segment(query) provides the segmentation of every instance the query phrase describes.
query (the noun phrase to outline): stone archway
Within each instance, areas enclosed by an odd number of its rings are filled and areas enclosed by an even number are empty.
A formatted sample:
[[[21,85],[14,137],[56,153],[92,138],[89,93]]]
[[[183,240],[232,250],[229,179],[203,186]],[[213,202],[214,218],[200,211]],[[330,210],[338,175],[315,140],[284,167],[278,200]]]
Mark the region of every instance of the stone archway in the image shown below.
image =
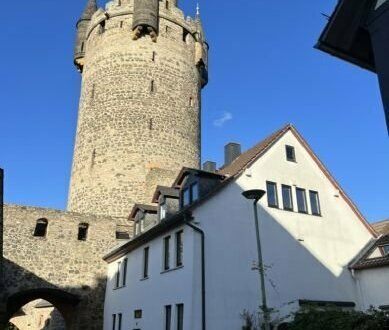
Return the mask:
[[[4,329],[4,328],[9,320],[21,307],[34,300],[39,299],[43,299],[51,303],[62,315],[65,321],[67,330],[75,330],[77,326],[77,306],[80,301],[79,297],[75,295],[58,289],[43,288],[41,289],[35,289],[22,291],[14,294],[7,299],[6,313],[5,317],[2,321],[0,329]]]

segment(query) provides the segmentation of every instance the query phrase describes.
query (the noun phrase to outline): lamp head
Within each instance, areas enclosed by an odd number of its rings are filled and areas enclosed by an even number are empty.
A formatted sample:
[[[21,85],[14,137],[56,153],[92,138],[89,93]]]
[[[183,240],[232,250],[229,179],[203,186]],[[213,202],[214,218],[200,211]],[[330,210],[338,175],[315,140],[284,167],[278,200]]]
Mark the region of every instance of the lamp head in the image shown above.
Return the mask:
[[[242,194],[246,199],[253,200],[257,201],[261,199],[266,193],[264,190],[258,189],[252,189],[254,190],[249,190],[242,192]]]

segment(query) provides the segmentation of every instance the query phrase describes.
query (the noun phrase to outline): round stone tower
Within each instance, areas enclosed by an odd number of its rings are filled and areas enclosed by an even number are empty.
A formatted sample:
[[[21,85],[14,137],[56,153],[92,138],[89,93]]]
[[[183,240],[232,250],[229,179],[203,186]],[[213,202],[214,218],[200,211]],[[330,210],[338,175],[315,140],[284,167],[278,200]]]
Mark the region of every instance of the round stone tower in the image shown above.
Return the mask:
[[[77,25],[77,38],[74,63],[82,75],[82,82],[78,122],[67,210],[76,212],[115,216],[128,216],[134,203],[150,203],[156,185],[171,185],[182,166],[198,167],[200,163],[200,143],[201,89],[206,85],[208,78],[208,46],[204,39],[199,15],[195,18],[185,18],[182,11],[177,7],[177,0],[117,0],[109,2],[104,10],[97,9],[95,0],[89,0],[86,9]]]

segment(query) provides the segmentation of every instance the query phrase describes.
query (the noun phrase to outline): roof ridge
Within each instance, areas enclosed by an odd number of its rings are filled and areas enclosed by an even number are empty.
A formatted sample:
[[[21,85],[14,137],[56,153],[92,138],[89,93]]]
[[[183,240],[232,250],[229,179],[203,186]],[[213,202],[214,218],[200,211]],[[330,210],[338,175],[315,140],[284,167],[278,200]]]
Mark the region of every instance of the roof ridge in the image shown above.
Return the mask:
[[[251,162],[255,159],[270,146],[281,136],[287,131],[295,128],[290,122],[278,130],[274,132],[256,144],[252,147],[248,149],[236,158],[229,164],[219,169],[218,173],[225,175],[234,176],[238,175],[244,169],[251,164]]]

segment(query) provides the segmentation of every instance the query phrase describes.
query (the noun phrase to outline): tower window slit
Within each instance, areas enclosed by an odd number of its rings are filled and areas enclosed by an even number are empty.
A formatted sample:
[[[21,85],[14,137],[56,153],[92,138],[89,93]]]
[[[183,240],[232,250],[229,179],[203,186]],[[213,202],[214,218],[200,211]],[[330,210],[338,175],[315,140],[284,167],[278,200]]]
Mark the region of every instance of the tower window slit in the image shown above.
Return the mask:
[[[150,92],[153,93],[155,92],[155,82],[156,81],[152,80],[150,86]]]
[[[194,102],[193,97],[190,97],[189,102],[189,106],[192,107],[194,106]]]
[[[153,128],[153,121],[152,117],[149,121],[149,130],[152,130]]]
[[[123,28],[123,21],[120,21],[120,25],[119,23],[120,28]],[[119,5],[120,5],[120,4],[119,3]]]
[[[94,100],[95,96],[95,86],[93,83],[91,93],[91,99]]]
[[[155,62],[156,60],[156,53],[154,50],[152,53],[152,61]]]
[[[166,1],[166,9],[169,9],[169,1]]]
[[[85,43],[83,42],[82,41],[81,48],[81,52],[84,52]]]

